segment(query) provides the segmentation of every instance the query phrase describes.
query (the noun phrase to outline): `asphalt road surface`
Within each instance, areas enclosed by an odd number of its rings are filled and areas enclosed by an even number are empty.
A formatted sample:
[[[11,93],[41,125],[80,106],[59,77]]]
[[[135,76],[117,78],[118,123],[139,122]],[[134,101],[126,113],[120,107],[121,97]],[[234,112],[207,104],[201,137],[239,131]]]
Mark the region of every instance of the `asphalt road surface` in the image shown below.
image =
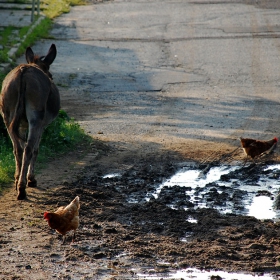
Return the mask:
[[[279,108],[280,32],[280,3],[276,1],[219,1],[184,0],[130,1],[96,1],[86,6],[72,7],[71,12],[56,19],[51,34],[54,39],[37,42],[35,50],[45,52],[53,41],[57,46],[58,54],[52,69],[55,82],[59,85],[62,97],[62,107],[81,124],[85,131],[94,137],[113,143],[153,144],[157,147],[181,152],[193,159],[197,158],[204,160],[212,150],[215,155],[216,150],[230,151],[239,145],[239,136],[266,139],[279,135],[279,126],[280,112]]]

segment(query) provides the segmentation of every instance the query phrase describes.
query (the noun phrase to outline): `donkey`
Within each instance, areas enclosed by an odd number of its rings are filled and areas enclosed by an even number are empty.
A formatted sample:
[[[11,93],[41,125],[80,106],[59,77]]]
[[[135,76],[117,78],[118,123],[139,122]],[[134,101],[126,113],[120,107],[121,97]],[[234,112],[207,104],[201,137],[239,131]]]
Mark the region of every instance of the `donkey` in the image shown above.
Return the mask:
[[[21,64],[11,71],[5,78],[2,85],[2,89],[0,97],[0,111],[12,142],[16,165],[15,172],[15,186],[18,191],[17,199],[22,200],[26,198],[26,186],[33,187],[37,187],[37,181],[35,180],[34,167],[38,153],[39,145],[44,128],[54,120],[58,114],[60,107],[60,99],[59,92],[52,80],[52,76],[48,69],[55,59],[57,53],[56,46],[52,44],[46,56],[39,57],[33,53],[32,49],[28,47],[25,54],[27,64]]]

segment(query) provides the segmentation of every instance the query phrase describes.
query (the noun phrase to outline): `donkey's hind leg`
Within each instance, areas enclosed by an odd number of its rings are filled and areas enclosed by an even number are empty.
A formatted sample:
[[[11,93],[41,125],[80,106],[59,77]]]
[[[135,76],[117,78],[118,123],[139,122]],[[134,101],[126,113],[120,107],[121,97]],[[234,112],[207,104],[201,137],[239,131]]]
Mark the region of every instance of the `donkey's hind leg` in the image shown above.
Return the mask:
[[[24,149],[22,165],[18,186],[19,185],[17,200],[21,200],[26,198],[26,191],[27,177],[27,173],[29,169],[29,167],[33,160],[34,150],[38,150],[38,147],[42,133],[43,129],[42,123],[41,122],[37,122],[37,124],[33,126],[29,125],[29,130],[27,142]],[[34,165],[35,160],[32,164]],[[35,154],[35,158],[36,160],[36,156]]]
[[[19,179],[22,165],[22,159],[23,153],[24,141],[19,138],[13,133],[12,129],[8,129],[8,132],[10,137],[12,141],[13,147],[13,151],[15,159],[15,163],[16,165],[14,177],[15,179],[15,188],[17,191],[18,183]]]
[[[30,162],[29,169],[28,168],[27,182],[27,186],[30,187],[37,187],[37,180],[35,178],[35,164],[38,154],[40,141],[41,137],[40,137],[37,142],[34,148],[32,158]]]
[[[15,180],[15,187],[16,191],[18,188],[18,184],[21,170],[22,164],[23,150],[22,146],[19,142],[16,142],[16,144],[12,143],[14,144],[14,155],[16,160],[16,164],[15,175],[14,174]]]

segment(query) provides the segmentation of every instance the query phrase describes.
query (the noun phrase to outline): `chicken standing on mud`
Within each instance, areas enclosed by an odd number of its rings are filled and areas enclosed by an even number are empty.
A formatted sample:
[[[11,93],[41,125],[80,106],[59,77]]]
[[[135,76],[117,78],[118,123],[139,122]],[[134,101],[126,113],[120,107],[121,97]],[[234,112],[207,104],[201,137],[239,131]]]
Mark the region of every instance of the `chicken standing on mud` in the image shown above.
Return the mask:
[[[78,228],[79,224],[79,212],[80,206],[79,197],[77,196],[70,204],[65,207],[63,206],[59,207],[56,211],[52,213],[50,212],[46,212],[44,213],[44,217],[48,222],[49,226],[53,229],[54,229],[59,233],[63,235],[63,245],[65,242],[65,236],[67,232],[73,230],[73,234],[72,241],[73,242],[75,238],[76,229]]]
[[[278,141],[278,140],[276,137],[270,140],[265,141],[261,140],[257,140],[249,138],[243,138],[241,137],[240,139],[242,147],[246,155],[251,157],[254,161],[254,158],[260,156],[260,155],[274,147]]]

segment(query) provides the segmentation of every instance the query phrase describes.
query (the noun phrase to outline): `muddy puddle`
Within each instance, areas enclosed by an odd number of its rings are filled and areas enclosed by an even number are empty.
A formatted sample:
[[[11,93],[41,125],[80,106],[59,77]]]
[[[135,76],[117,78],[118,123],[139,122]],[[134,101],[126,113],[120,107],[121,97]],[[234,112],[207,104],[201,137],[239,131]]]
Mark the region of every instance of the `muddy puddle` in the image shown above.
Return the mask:
[[[179,187],[184,190],[186,201],[185,205],[181,203],[184,208],[213,208],[224,214],[229,213],[242,215],[253,216],[259,219],[268,219],[279,220],[280,216],[279,203],[279,199],[278,194],[280,190],[280,184],[279,180],[280,172],[280,165],[251,165],[247,167],[233,166],[215,166],[206,171],[198,169],[194,167],[184,167],[169,179],[157,187],[155,191],[147,193],[147,202],[151,199],[164,199],[170,190]],[[176,201],[173,205],[171,200],[169,206],[175,209],[181,206]],[[189,221],[195,222],[191,216]]]

